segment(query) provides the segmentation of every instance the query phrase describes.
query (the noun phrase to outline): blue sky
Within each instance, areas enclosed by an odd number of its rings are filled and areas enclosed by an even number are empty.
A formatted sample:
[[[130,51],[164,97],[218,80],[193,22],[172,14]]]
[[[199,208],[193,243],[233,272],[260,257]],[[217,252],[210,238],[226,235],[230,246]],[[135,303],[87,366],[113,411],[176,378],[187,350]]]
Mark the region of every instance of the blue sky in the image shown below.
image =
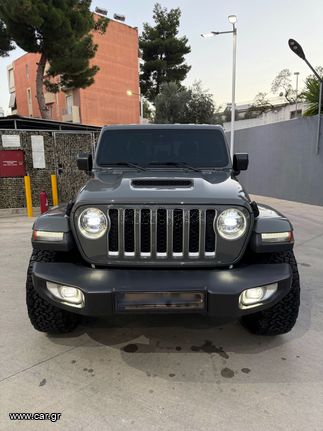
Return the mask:
[[[237,102],[251,101],[259,91],[269,92],[271,82],[278,72],[284,68],[300,72],[300,85],[310,72],[307,66],[288,49],[287,41],[291,36],[301,43],[308,58],[313,65],[323,65],[323,46],[321,36],[323,13],[323,0],[230,0],[164,0],[159,2],[167,8],[180,7],[182,11],[180,32],[188,37],[192,52],[187,57],[187,61],[192,67],[186,81],[188,85],[200,79],[204,86],[212,92],[218,106],[231,100],[232,35],[224,35],[209,39],[203,39],[199,34],[212,30],[231,30],[227,19],[228,14],[236,14],[238,18],[237,75]],[[129,25],[136,26],[141,30],[143,21],[152,22],[152,10],[155,0],[92,0],[92,8],[99,6],[106,8],[110,16],[118,12],[126,15],[126,21]],[[0,59],[0,105],[6,109],[8,104],[8,93],[6,65],[23,53],[17,49],[9,58]]]

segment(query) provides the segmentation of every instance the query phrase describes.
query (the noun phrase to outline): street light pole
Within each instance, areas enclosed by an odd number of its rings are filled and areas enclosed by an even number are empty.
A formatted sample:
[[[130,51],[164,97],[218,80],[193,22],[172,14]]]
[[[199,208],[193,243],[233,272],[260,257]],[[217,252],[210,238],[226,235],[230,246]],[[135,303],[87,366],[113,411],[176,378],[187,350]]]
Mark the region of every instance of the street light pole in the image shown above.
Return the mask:
[[[236,21],[232,23],[233,27],[233,50],[232,71],[232,96],[231,117],[231,123],[230,144],[230,151],[231,157],[233,160],[234,148],[234,144],[235,122],[235,115],[236,109],[235,100],[236,78],[236,57],[237,35],[237,30],[235,24]],[[230,17],[229,20],[230,22]]]
[[[211,32],[200,35],[205,38],[208,38],[223,34],[233,34],[233,50],[232,73],[232,93],[231,114],[231,122],[230,145],[230,155],[233,160],[234,148],[234,143],[235,123],[235,119],[236,105],[235,101],[236,79],[236,57],[237,35],[237,29],[236,25],[237,19],[236,15],[229,15],[228,18],[229,21],[232,25],[233,29],[230,31],[224,31],[220,32],[216,31],[211,31]]]
[[[320,151],[320,139],[321,119],[321,112],[322,98],[323,84],[323,80],[321,76],[319,75],[315,69],[309,62],[306,58],[304,53],[304,60],[309,67],[313,72],[316,77],[319,81],[319,97],[318,112],[317,133],[317,137],[316,154],[318,155]]]
[[[317,72],[307,59],[304,52],[302,47],[301,46],[297,41],[293,39],[289,39],[288,42],[290,49],[306,63],[312,71],[318,80],[319,82],[319,91],[318,112],[317,131],[316,154],[318,155],[320,151],[320,139],[321,117],[322,94],[323,88],[323,79]]]
[[[316,154],[319,154],[320,148],[320,138],[321,120],[321,111],[322,99],[323,83],[322,79],[320,79],[319,94],[319,100],[318,115],[318,119],[317,138],[317,143]]]

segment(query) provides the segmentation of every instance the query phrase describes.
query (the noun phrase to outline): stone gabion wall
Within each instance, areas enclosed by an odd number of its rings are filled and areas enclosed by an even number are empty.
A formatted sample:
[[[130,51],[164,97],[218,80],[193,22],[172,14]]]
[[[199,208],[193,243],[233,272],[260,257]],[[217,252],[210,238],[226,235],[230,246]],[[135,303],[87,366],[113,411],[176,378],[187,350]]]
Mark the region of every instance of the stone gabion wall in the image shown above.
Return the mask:
[[[41,191],[46,191],[50,205],[52,204],[51,185],[51,174],[57,173],[58,166],[62,168],[62,174],[57,176],[60,202],[66,202],[73,198],[79,189],[86,182],[86,175],[82,172],[78,171],[76,164],[76,157],[79,152],[92,152],[98,135],[94,133],[77,133],[41,131],[19,131],[15,130],[5,131],[0,131],[0,150],[12,150],[16,148],[3,148],[1,137],[2,134],[20,134],[20,149],[24,151],[25,164],[27,173],[31,177],[32,196],[33,206],[36,207],[40,206],[39,197]],[[20,208],[26,206],[25,200],[24,183],[23,178],[0,178],[0,208]],[[32,157],[31,140],[31,135],[42,135],[44,139],[45,156],[46,166],[44,169],[34,169]]]
[[[87,175],[83,172],[77,169],[76,160],[78,153],[83,152],[93,152],[97,136],[86,134],[73,135],[69,134],[56,134],[56,162],[62,166],[62,174],[58,176],[58,185],[61,202],[67,202],[74,198],[80,188],[88,179]]]

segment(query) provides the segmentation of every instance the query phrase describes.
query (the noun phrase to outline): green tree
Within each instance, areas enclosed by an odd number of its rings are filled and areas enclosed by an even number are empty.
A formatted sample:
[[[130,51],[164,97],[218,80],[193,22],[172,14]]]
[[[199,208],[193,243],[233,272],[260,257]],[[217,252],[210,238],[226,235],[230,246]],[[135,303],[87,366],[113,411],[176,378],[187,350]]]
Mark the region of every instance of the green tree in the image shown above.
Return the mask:
[[[11,39],[25,51],[40,54],[39,61],[37,67],[36,83],[37,99],[42,118],[48,118],[49,116],[45,101],[43,88],[45,84],[47,91],[56,92],[62,89],[67,90],[75,88],[86,88],[94,82],[94,76],[99,71],[96,65],[90,65],[90,61],[95,55],[97,48],[93,41],[91,32],[95,30],[104,32],[108,21],[104,18],[96,20],[90,10],[91,0],[0,0],[0,18],[4,23]],[[47,62],[49,66],[45,73]]]
[[[196,81],[193,85],[189,90],[190,94],[190,98],[185,110],[185,123],[206,124],[213,124],[215,121],[215,105],[212,94],[209,93],[208,90],[203,89],[200,81]]]
[[[191,95],[189,90],[179,86],[177,83],[171,82],[161,84],[160,92],[155,99],[155,123],[168,123],[172,124],[177,123],[186,123],[186,111]]]
[[[305,112],[304,111],[304,116],[318,115],[320,83],[318,79],[313,75],[311,75],[306,78],[305,83],[305,88],[302,93],[304,100],[307,104],[307,108]],[[323,78],[323,67],[317,67],[316,70],[319,75]],[[323,111],[323,102],[322,100],[321,110]]]
[[[284,97],[288,103],[295,103],[296,99],[296,92],[293,88],[292,83],[292,74],[290,70],[286,68],[286,69],[281,70],[275,78],[272,83],[271,90],[273,94],[275,94],[279,93],[279,95]]]
[[[194,83],[192,87],[187,89],[176,83],[162,83],[160,93],[155,100],[155,123],[181,123],[185,124],[189,123],[198,124],[214,124],[218,118],[218,112],[216,110],[212,95],[202,88],[201,82]]]
[[[5,25],[0,19],[0,57],[4,57],[8,55],[8,53],[10,50],[14,49],[14,47],[6,29]]]
[[[148,120],[148,122],[151,122],[153,119],[153,115],[154,115],[152,107],[150,103],[145,99],[144,98],[143,105],[143,115],[144,119]]]
[[[261,92],[259,92],[255,97],[253,102],[251,106],[248,109],[246,113],[244,118],[247,119],[256,118],[260,116],[265,113],[275,109],[275,108],[269,101],[267,97],[267,93]]]
[[[141,83],[141,90],[144,95],[152,103],[160,91],[162,84],[172,82],[179,84],[185,79],[190,68],[185,62],[185,57],[191,50],[186,37],[178,37],[178,31],[180,23],[181,12],[179,8],[168,10],[157,3],[154,7],[153,11],[154,27],[144,22],[142,35],[140,36],[139,45],[142,52],[142,57],[143,63],[141,69],[140,79]]]

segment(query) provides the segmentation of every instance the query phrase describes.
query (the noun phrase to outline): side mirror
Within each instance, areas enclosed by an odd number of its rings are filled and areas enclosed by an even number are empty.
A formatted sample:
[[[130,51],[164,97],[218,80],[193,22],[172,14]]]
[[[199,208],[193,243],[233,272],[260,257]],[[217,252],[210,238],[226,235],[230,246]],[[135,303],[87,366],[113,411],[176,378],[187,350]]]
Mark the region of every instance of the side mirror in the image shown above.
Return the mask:
[[[235,153],[233,157],[233,170],[234,170],[236,174],[238,174],[243,170],[247,170],[249,162],[248,155],[247,153]]]
[[[92,155],[88,153],[80,153],[77,158],[77,163],[78,169],[83,171],[90,172],[92,171],[93,162],[92,157]]]

